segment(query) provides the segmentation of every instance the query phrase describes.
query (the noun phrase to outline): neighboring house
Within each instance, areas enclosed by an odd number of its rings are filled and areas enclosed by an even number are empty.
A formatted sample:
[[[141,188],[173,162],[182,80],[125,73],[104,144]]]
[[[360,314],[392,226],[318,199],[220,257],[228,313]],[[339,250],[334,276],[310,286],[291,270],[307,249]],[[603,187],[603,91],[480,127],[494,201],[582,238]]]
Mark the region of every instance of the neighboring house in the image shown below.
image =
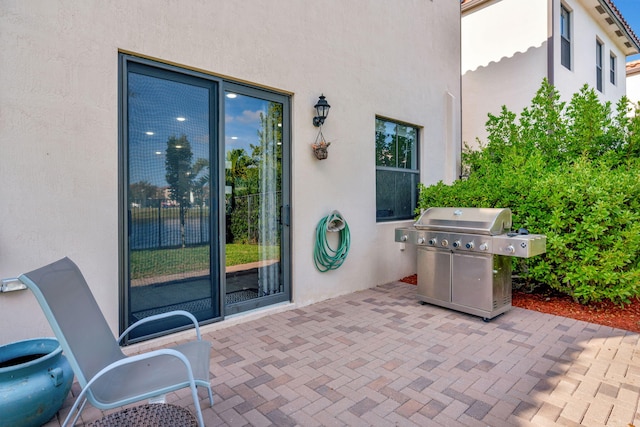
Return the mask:
[[[630,62],[626,64],[626,79],[627,97],[635,104],[636,108],[640,108],[640,60],[636,60]]]
[[[114,333],[148,314],[179,308],[189,309],[205,324],[223,325],[256,314],[300,306],[397,280],[416,271],[415,248],[394,242],[394,228],[413,224],[418,183],[452,182],[459,174],[461,137],[460,98],[460,5],[454,1],[389,2],[384,0],[324,1],[275,0],[270,2],[142,0],[31,0],[2,2],[0,17],[0,183],[0,278],[12,277],[67,256],[80,266]],[[52,334],[30,291],[0,292],[0,343]],[[339,210],[350,228],[350,250],[341,268],[321,273],[314,264],[317,225],[334,210]],[[310,147],[318,139],[314,107],[323,93],[331,108],[321,132],[330,144],[326,160],[317,160]],[[164,324],[142,332],[138,340],[180,326]],[[249,248],[260,258],[256,264],[243,261],[236,252]],[[329,243],[336,245],[337,234],[327,232]]]
[[[463,0],[461,5],[462,17],[461,23],[463,142],[477,147],[476,138],[486,143],[487,113],[498,114],[504,104],[509,110],[518,114],[531,102],[544,77],[557,88],[563,101],[567,101],[586,83],[595,89],[603,101],[617,102],[626,92],[624,67],[626,56],[640,52],[640,41],[611,0]]]

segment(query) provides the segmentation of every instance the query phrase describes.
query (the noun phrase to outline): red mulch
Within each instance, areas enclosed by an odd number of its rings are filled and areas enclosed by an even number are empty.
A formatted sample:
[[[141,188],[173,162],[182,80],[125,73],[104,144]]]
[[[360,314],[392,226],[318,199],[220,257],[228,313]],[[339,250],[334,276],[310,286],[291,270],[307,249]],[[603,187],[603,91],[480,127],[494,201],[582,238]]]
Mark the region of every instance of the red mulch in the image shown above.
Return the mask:
[[[570,318],[640,333],[640,298],[633,298],[631,304],[621,307],[609,302],[594,303],[589,305],[583,305],[574,301],[571,297],[550,292],[538,293],[527,293],[520,291],[514,291],[512,297],[512,305],[517,307]],[[417,275],[411,275],[400,280],[413,285],[417,284]]]

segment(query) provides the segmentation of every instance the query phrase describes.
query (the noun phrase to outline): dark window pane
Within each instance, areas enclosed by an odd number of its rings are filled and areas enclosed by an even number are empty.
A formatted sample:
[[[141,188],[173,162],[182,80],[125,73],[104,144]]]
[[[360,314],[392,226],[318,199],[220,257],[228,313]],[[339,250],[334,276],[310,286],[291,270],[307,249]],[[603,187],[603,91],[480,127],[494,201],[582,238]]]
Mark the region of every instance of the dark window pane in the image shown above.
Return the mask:
[[[597,39],[596,44],[596,87],[598,91],[602,92],[602,82],[603,78],[602,65],[603,58],[602,57],[603,45]]]
[[[561,42],[561,64],[565,67],[569,69],[571,69],[571,58],[570,45],[570,41],[562,37]]]
[[[610,57],[610,82],[615,85],[616,83],[616,77],[615,79],[616,73],[616,57],[612,54]]]
[[[413,218],[418,194],[417,190],[419,175],[414,172],[407,172],[383,170],[378,170],[376,174],[376,216],[377,220],[392,220]]]

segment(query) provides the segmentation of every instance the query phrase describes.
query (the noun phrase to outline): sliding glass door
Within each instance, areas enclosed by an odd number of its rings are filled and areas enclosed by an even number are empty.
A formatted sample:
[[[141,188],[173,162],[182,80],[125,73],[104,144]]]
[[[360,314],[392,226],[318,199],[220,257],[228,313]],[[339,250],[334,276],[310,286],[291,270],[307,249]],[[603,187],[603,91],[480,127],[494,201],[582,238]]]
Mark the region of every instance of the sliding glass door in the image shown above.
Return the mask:
[[[217,203],[211,195],[216,193],[215,183],[211,178],[216,169],[214,160],[217,135],[214,121],[217,95],[217,84],[211,81],[137,63],[129,63],[127,69],[127,189],[128,253],[127,320],[129,324],[151,315],[178,309],[188,310],[200,320],[208,320],[220,316],[219,289],[215,286],[218,246],[215,236]],[[142,329],[131,338],[181,326],[184,322],[173,319]]]
[[[286,132],[283,127],[284,101],[276,97],[266,97],[264,93],[237,85],[225,85],[225,161],[226,245],[226,314],[234,313],[267,304],[288,299],[288,295],[285,291],[283,253],[286,243],[283,239],[283,232],[288,212],[283,204],[283,151],[283,142]]]
[[[156,314],[178,309],[189,311],[201,322],[221,321],[225,314],[241,312],[289,299],[288,234],[289,167],[288,158],[288,99],[282,95],[123,55],[121,64],[122,144],[121,155],[123,189],[122,288],[121,330],[138,320]],[[139,329],[130,339],[135,340],[169,332],[188,324],[185,320],[165,319]]]

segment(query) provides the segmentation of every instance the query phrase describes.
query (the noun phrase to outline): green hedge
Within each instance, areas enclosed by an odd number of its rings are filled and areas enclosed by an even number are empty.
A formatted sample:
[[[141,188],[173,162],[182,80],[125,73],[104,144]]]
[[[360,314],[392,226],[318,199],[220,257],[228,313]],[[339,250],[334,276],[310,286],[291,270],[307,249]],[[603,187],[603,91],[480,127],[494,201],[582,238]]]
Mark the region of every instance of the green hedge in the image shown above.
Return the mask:
[[[629,106],[626,98],[622,98],[613,110],[609,103],[601,103],[593,90],[586,86],[573,96],[569,104],[561,102],[557,91],[545,80],[529,107],[525,108],[519,118],[504,107],[499,116],[490,115],[487,124],[488,142],[478,151],[466,150],[462,158],[469,176],[450,185],[439,183],[430,187],[420,186],[419,210],[435,206],[508,207],[512,209],[514,230],[523,226],[531,232],[547,235],[547,254],[529,259],[514,259],[514,271],[532,287],[545,284],[584,303],[607,300],[620,304],[628,303],[631,297],[640,295],[640,116],[628,117]]]

